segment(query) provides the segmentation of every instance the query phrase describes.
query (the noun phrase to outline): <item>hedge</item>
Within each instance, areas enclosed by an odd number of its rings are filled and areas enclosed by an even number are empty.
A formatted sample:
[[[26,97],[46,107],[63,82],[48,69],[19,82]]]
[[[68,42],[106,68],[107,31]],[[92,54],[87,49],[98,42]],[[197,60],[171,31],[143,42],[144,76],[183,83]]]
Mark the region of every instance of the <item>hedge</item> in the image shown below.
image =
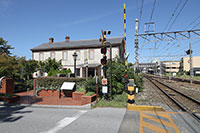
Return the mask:
[[[84,80],[85,82],[85,78],[75,78],[59,77],[41,77],[37,79],[38,83],[38,90],[39,88],[42,89],[40,88],[46,89],[50,89],[57,90],[62,86],[63,82],[76,82],[77,85],[81,85]]]

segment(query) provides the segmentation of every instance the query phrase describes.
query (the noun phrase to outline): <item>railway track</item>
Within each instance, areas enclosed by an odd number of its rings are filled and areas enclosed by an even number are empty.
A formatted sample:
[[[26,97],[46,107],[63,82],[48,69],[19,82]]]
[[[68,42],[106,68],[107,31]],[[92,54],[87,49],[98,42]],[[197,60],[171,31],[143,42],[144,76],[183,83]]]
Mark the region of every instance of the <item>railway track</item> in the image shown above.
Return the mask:
[[[180,82],[185,82],[190,83],[190,79],[181,78],[175,77],[171,77],[171,81],[172,80]],[[195,84],[200,84],[200,80],[195,80],[193,79],[192,83]],[[160,76],[153,75],[145,74],[143,75],[148,76],[160,78]],[[170,78],[167,76],[162,76],[162,79],[164,79],[168,80]]]
[[[167,85],[151,77],[146,76],[145,78],[146,78],[160,90],[169,98],[178,106],[184,111],[188,113],[193,117],[199,122],[200,122],[200,117],[197,116],[196,113],[200,113],[200,101],[197,100],[182,93],[183,92],[178,91]]]

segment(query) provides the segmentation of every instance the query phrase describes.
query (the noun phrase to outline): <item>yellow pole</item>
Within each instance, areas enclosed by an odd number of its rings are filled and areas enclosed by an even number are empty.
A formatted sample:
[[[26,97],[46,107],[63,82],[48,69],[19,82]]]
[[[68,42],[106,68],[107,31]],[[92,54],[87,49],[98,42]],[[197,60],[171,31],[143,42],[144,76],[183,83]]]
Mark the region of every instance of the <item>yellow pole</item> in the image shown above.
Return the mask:
[[[124,2],[124,50],[126,56],[126,6]]]

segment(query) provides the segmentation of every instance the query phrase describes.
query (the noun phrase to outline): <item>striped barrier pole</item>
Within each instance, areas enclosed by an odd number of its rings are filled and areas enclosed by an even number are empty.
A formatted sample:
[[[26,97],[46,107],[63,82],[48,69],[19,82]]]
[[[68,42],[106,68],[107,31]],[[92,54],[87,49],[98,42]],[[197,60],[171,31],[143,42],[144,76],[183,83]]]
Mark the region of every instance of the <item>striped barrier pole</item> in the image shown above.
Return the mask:
[[[135,92],[134,89],[134,79],[129,79],[128,90],[128,106],[133,105],[135,105],[134,92]]]
[[[126,46],[126,6],[124,2],[124,46],[125,60],[125,89],[127,92],[127,62],[126,55],[127,57]]]

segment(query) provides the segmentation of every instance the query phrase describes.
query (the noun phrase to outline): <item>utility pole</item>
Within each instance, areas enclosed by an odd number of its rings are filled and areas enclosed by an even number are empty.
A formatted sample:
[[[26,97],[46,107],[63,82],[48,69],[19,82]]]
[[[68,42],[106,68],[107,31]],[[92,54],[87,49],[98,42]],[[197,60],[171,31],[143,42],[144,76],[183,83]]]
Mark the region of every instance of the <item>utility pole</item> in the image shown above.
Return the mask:
[[[138,59],[138,23],[139,21],[136,17],[135,24],[135,61],[134,70],[137,74],[138,72],[138,68],[139,64]]]
[[[110,98],[112,101],[112,44],[110,42]]]

